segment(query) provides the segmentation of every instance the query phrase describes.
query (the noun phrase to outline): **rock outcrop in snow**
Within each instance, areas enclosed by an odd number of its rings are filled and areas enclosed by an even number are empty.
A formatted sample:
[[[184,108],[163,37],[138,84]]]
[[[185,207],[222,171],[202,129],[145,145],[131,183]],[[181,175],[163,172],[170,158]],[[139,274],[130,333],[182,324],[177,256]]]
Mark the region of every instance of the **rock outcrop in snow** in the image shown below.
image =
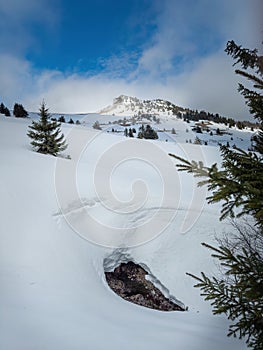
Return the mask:
[[[184,311],[184,308],[177,304],[173,301],[165,297],[162,293],[151,281],[147,279],[148,273],[143,267],[131,261],[126,263],[122,263],[111,272],[105,272],[105,276],[108,284],[113,291],[124,299],[126,300],[142,306],[162,311]]]

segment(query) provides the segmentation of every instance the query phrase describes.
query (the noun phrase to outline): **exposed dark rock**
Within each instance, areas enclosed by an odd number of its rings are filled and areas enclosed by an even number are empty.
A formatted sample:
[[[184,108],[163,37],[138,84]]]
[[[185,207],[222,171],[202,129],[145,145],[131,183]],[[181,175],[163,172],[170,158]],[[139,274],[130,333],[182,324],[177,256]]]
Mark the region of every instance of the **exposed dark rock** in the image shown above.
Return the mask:
[[[145,276],[149,274],[141,266],[130,261],[127,263],[122,263],[120,266],[116,267],[114,271],[110,272],[105,272],[106,279],[108,284],[113,291],[124,299],[139,305],[150,308],[163,311],[184,311],[184,309],[173,301],[166,298],[158,288],[153,285],[153,283],[147,280]]]

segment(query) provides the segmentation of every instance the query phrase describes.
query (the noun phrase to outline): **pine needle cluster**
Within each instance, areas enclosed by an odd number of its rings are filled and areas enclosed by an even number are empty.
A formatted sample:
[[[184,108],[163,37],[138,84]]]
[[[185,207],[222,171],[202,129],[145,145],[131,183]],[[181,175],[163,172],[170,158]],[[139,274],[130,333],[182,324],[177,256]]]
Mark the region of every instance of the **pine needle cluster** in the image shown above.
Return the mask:
[[[238,236],[239,246],[237,250],[233,242],[223,241],[218,249],[203,242],[204,246],[213,252],[212,257],[218,260],[224,270],[223,275],[208,277],[203,271],[199,277],[187,274],[199,282],[194,286],[201,289],[201,295],[207,300],[211,302],[214,314],[226,314],[231,323],[228,335],[246,339],[247,345],[255,350],[263,350],[263,93],[263,57],[258,56],[258,51],[245,49],[238,45],[233,41],[228,41],[225,51],[235,59],[234,65],[238,64],[242,65],[242,70],[237,69],[236,73],[252,82],[253,90],[246,88],[240,83],[238,89],[245,99],[251,113],[260,123],[260,129],[254,139],[255,143],[254,150],[249,152],[239,149],[230,149],[225,146],[221,146],[222,164],[220,169],[217,164],[207,167],[200,161],[189,161],[173,154],[169,154],[180,162],[177,166],[179,170],[191,173],[196,177],[202,178],[198,186],[207,185],[211,194],[207,199],[209,203],[222,202],[221,219],[238,217],[246,215],[255,223],[255,229],[246,230],[244,226],[238,228]]]

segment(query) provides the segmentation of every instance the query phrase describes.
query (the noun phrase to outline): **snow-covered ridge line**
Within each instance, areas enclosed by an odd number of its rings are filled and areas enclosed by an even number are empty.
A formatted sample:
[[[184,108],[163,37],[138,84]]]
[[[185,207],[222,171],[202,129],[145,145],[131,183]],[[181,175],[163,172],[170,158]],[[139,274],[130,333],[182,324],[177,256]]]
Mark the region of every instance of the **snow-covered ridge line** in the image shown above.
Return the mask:
[[[113,100],[113,104],[106,107],[98,112],[100,114],[113,115],[120,116],[124,115],[128,116],[138,114],[149,114],[158,116],[161,115],[173,115],[181,109],[183,109],[168,101],[160,99],[150,100],[141,100],[135,97],[126,96],[122,95]]]

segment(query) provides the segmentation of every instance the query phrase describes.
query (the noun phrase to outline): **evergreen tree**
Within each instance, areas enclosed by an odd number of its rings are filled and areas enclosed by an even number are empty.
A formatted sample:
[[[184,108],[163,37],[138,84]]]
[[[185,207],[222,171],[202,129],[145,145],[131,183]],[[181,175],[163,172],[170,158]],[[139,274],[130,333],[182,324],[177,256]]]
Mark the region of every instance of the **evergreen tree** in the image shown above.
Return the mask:
[[[149,125],[146,125],[146,129],[143,124],[139,129],[138,138],[151,139],[158,139],[158,135],[156,131]]]
[[[0,114],[4,114],[5,107],[3,103],[1,103],[0,106]]]
[[[263,88],[263,56],[258,56],[258,49],[251,50],[243,48],[239,46],[233,41],[229,41],[225,50],[227,54],[232,56],[236,60],[234,65],[241,64],[242,70],[238,69],[235,70],[236,74],[246,78],[252,82],[253,86],[253,90],[247,88],[242,85],[244,84],[239,84],[239,90],[244,97],[251,113],[255,119],[259,121],[260,125],[260,130],[256,138],[256,143],[255,150],[263,154],[263,96],[262,92]],[[247,71],[249,68],[252,73]]]
[[[237,128],[241,130],[244,129],[244,123],[243,123],[240,121],[239,120],[236,124]]]
[[[225,313],[229,320],[236,322],[229,327],[228,336],[232,336],[241,338],[246,337],[246,341],[248,346],[256,350],[263,350],[263,297],[262,293],[263,289],[263,241],[262,230],[256,231],[250,228],[250,231],[246,231],[246,236],[240,240],[241,244],[241,249],[237,249],[230,245],[225,240],[219,248],[216,248],[204,243],[202,245],[212,251],[213,257],[218,259],[225,272],[225,277],[221,278],[216,277],[210,278],[201,272],[201,277],[197,277],[191,274],[187,274],[194,278],[198,283],[194,286],[201,289],[201,295],[207,300],[212,302],[213,310],[213,314],[218,314]],[[239,227],[241,235],[246,229],[246,227]],[[255,246],[255,236],[257,239]],[[261,245],[261,250],[257,247]]]
[[[194,144],[199,145],[203,144],[202,143],[202,141],[197,137],[196,136],[194,143]]]
[[[140,139],[143,139],[145,130],[143,123],[139,129],[138,136],[136,136]]]
[[[2,102],[0,105],[0,114],[4,114],[5,116],[9,116],[11,115],[9,110]]]
[[[196,126],[193,130],[197,133],[202,133],[202,130],[200,126]]]
[[[59,117],[58,120],[60,123],[65,123],[65,117],[63,115]]]
[[[4,109],[4,115],[8,117],[11,116],[10,110],[6,107]]]
[[[15,103],[14,106],[13,111],[13,115],[18,118],[26,118],[28,115],[28,113],[24,108],[22,104]]]
[[[68,123],[70,124],[74,124],[74,122],[72,118],[71,117]]]
[[[101,130],[101,127],[99,122],[97,121],[95,121],[94,125],[93,123],[93,128],[97,130]]]
[[[175,155],[170,154],[182,163],[177,165],[179,169],[193,174],[197,177],[203,177],[205,181],[200,181],[199,185],[207,184],[211,195],[208,199],[209,203],[223,201],[221,218],[247,215],[250,221],[255,221],[256,227],[252,233],[240,228],[238,232],[238,238],[241,243],[237,251],[235,247],[236,240],[225,241],[217,248],[204,244],[208,248],[212,250],[214,258],[218,259],[220,263],[225,269],[225,275],[219,278],[214,276],[210,279],[203,271],[200,277],[189,274],[198,281],[196,287],[200,288],[206,300],[210,300],[215,314],[225,313],[233,323],[230,327],[228,335],[246,339],[247,345],[255,350],[263,350],[263,155],[263,97],[262,93],[263,85],[263,57],[258,56],[257,50],[248,50],[236,45],[233,41],[227,43],[226,52],[234,58],[235,64],[240,63],[243,69],[235,72],[253,82],[254,90],[249,90],[239,83],[239,90],[245,98],[252,115],[260,121],[260,131],[255,140],[257,153],[244,151],[233,146],[233,150],[221,145],[221,153],[223,161],[221,169],[215,164],[210,167],[205,167],[202,162],[188,161]],[[245,72],[248,68],[255,73]]]
[[[61,124],[55,121],[50,121],[48,111],[44,102],[40,106],[39,112],[40,118],[39,122],[33,121],[27,134],[32,140],[31,144],[39,153],[50,154],[56,157],[58,153],[65,150],[67,147],[65,139],[64,141],[64,136],[61,132],[60,128]]]

